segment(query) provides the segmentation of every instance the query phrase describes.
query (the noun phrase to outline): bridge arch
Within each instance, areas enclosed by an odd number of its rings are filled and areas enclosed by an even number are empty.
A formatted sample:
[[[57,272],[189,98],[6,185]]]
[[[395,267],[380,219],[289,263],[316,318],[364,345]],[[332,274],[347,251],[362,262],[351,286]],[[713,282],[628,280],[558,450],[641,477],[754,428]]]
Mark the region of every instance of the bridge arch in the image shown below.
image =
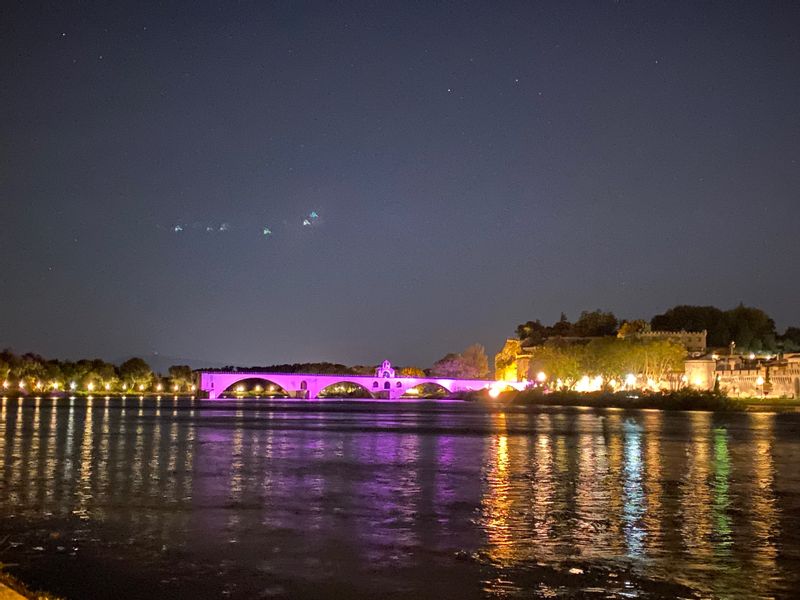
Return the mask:
[[[322,398],[373,398],[373,396],[367,387],[362,384],[347,380],[343,380],[328,385],[322,388],[318,393],[317,397]]]
[[[402,396],[404,398],[446,398],[452,396],[452,391],[439,383],[429,382],[431,383],[421,383],[415,386],[407,388]]]
[[[224,390],[220,392],[218,397],[223,398],[238,397],[291,397],[286,389],[280,385],[272,381],[262,377],[245,377],[229,384]]]

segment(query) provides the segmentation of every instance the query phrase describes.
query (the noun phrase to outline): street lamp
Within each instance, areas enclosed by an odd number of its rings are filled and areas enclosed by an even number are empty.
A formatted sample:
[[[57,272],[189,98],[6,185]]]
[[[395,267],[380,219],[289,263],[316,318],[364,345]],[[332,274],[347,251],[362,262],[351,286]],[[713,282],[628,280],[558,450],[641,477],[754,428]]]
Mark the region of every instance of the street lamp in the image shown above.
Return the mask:
[[[755,383],[758,389],[759,387],[761,395],[765,397],[766,395],[765,383],[766,383],[765,379],[762,375],[758,375],[755,380]]]

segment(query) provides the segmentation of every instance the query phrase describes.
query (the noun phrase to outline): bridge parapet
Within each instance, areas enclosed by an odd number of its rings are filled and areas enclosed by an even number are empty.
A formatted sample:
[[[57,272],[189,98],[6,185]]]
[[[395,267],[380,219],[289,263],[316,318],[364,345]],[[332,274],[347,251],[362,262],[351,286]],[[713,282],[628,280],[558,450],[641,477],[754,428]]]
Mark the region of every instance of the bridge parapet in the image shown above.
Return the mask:
[[[280,387],[291,397],[317,398],[323,390],[336,384],[351,383],[363,387],[371,396],[380,395],[395,399],[401,397],[409,390],[424,384],[432,384],[442,387],[449,393],[475,391],[506,383],[493,380],[482,380],[424,377],[387,377],[354,375],[324,375],[304,373],[278,373],[246,370],[248,371],[200,371],[198,389],[212,399],[217,398],[240,382],[249,379],[260,379]],[[521,389],[522,382],[507,382],[509,386]]]

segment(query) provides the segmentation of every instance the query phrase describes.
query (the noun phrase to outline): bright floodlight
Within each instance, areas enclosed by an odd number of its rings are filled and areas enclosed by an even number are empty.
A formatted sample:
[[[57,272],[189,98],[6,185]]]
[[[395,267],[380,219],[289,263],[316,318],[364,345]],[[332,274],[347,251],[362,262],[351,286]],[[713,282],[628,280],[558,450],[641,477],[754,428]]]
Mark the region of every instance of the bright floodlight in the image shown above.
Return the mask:
[[[73,381],[69,383],[70,390],[75,390],[77,386],[77,383],[74,381]]]
[[[536,380],[540,383],[544,383],[546,380],[546,375],[543,371],[539,371],[536,376]]]
[[[762,386],[765,382],[765,379],[763,378],[764,377],[759,375],[756,379],[756,383],[758,386]]]
[[[637,378],[635,374],[630,373],[625,377],[625,382],[627,386],[632,386],[636,385]]]
[[[90,382],[87,386],[87,388],[89,391],[93,391],[95,386],[94,387],[94,383]]]

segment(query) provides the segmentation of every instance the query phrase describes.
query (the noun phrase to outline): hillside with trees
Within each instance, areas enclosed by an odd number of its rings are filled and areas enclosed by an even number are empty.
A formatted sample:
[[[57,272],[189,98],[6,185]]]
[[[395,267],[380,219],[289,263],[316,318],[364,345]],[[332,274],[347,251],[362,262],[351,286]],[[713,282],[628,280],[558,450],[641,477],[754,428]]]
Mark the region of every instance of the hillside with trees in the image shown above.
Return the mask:
[[[517,326],[516,333],[525,346],[536,346],[554,338],[591,338],[618,335],[625,337],[648,331],[707,331],[707,346],[712,347],[727,347],[732,341],[740,351],[800,351],[800,328],[789,326],[781,336],[777,331],[774,320],[762,309],[741,304],[734,308],[726,310],[711,306],[678,305],[648,320],[638,319],[620,321],[613,313],[600,310],[584,311],[573,324],[563,312],[557,322],[546,326],[539,320],[528,321]]]

